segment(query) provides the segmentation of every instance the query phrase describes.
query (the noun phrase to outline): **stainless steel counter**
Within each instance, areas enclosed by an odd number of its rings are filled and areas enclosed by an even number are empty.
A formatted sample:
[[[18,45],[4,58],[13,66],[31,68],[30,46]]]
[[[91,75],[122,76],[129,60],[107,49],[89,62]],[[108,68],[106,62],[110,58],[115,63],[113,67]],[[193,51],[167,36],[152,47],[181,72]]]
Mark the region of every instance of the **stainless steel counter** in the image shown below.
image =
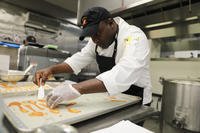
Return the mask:
[[[135,123],[136,123],[143,120],[148,118],[149,117],[158,113],[156,110],[151,107],[143,106],[139,105],[136,105],[132,106],[126,107],[116,111],[99,116],[88,120],[77,123],[72,125],[73,126],[81,133],[87,133],[96,130],[101,129],[112,125],[122,120],[130,120]],[[0,109],[0,132],[5,133],[16,133],[16,131],[5,116],[3,114]]]
[[[96,117],[92,119],[90,119],[86,121],[80,122],[76,124],[72,125],[77,128],[79,132],[83,133],[87,133],[93,131],[104,128],[111,126],[117,123],[122,120],[129,120],[135,123],[137,123],[150,117],[151,116],[155,115],[159,112],[157,111],[151,107],[138,105],[134,105],[134,106],[125,107],[125,108],[118,110],[107,114],[101,115],[103,116]]]

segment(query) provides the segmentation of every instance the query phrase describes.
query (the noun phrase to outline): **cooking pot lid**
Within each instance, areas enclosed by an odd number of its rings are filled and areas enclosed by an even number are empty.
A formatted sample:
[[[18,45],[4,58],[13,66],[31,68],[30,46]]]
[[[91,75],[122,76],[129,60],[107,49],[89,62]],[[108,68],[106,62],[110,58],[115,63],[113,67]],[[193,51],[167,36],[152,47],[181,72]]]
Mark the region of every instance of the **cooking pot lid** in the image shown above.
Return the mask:
[[[191,85],[195,85],[200,86],[200,81],[196,80],[184,79],[177,79],[169,81],[171,82],[180,84]]]

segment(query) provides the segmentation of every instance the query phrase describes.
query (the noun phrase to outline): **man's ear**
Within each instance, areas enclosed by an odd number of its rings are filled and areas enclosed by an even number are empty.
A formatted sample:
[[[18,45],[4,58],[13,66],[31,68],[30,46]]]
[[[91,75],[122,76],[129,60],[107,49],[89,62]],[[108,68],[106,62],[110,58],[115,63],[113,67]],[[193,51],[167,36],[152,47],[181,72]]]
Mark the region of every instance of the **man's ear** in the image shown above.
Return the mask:
[[[112,26],[113,26],[114,20],[112,18],[108,18],[108,24]]]

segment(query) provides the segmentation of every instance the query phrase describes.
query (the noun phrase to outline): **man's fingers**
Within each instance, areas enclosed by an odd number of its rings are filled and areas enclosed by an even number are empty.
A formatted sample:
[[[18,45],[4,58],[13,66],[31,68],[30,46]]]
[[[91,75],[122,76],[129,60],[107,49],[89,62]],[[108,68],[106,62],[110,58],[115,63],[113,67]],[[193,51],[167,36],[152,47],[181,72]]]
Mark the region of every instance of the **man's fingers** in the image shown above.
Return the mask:
[[[33,81],[36,85],[40,86],[45,84],[45,82],[47,79],[44,73],[40,72],[42,73],[36,73],[34,79],[34,81]],[[42,81],[41,82],[41,80],[42,80]]]
[[[36,72],[33,79],[33,83],[34,83],[39,86],[38,82],[39,84],[38,80],[38,77],[40,77],[38,73]]]
[[[47,102],[52,95],[52,92],[51,92],[47,95],[46,100]]]
[[[40,80],[42,76],[42,73],[36,73],[35,77],[36,79],[36,83],[39,87],[40,85]]]
[[[55,108],[59,103],[63,101],[62,98],[63,97],[56,97],[58,98],[54,101],[52,103],[50,106],[50,108]]]
[[[45,83],[49,78],[49,73],[48,72],[44,72],[44,74],[43,72],[41,76],[42,80],[41,85],[44,85]]]
[[[45,81],[47,81],[42,78],[40,78],[40,87],[41,85],[44,86],[45,85]]]
[[[53,75],[52,74],[51,70],[48,68],[47,69],[43,69],[36,72],[34,78],[33,82],[37,85],[40,86],[45,84],[46,80],[48,80],[49,76]],[[42,79],[42,82],[39,81]]]
[[[52,95],[47,101],[47,105],[50,107],[53,105],[56,100],[57,100],[58,96]]]
[[[33,82],[33,83],[37,85],[37,82],[35,77],[34,75]]]

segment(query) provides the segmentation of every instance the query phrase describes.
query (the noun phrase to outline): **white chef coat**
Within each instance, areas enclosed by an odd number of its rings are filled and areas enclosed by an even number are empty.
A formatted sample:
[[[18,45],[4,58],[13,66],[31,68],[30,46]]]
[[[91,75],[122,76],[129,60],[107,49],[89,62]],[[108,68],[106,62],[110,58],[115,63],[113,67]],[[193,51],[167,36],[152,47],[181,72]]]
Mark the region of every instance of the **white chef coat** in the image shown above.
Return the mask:
[[[146,36],[141,29],[135,26],[130,25],[121,18],[117,17],[113,19],[115,20],[119,27],[119,30],[117,40],[118,40],[117,51],[115,61],[116,65],[110,70],[102,73],[95,78],[101,80],[104,84],[107,90],[110,95],[114,95],[124,91],[128,90],[131,85],[133,84],[140,87],[144,88],[143,99],[143,104],[150,103],[152,98],[151,85],[149,69],[149,63],[150,47]],[[81,51],[66,59],[64,62],[68,64],[73,70],[75,74],[78,74],[81,70],[83,68],[92,62],[96,60],[96,56],[95,49],[96,44],[90,39],[88,43]],[[99,47],[97,49],[98,54],[108,57],[112,57],[114,49],[114,41],[107,49],[103,49]]]

